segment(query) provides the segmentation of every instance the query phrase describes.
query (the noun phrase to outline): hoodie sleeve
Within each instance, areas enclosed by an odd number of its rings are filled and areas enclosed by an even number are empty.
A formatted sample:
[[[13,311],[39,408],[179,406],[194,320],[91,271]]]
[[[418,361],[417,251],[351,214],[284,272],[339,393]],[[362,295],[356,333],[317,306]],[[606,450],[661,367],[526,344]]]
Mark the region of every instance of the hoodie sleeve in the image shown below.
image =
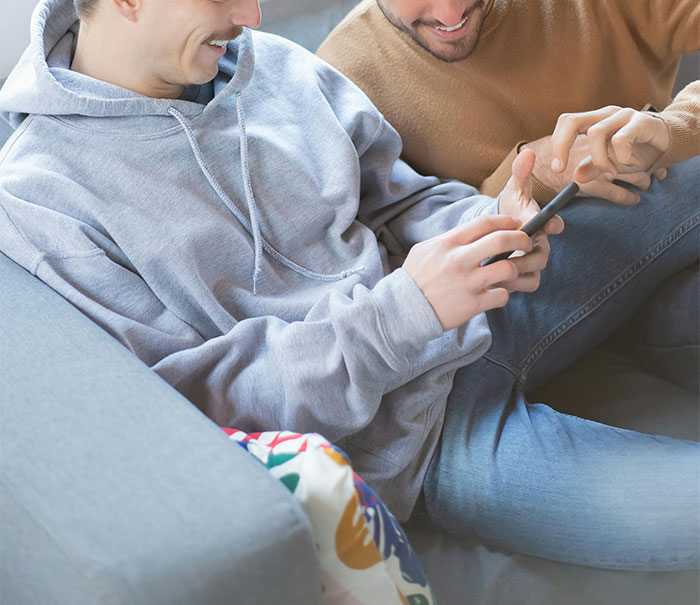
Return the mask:
[[[361,198],[358,218],[375,232],[392,253],[406,253],[415,244],[440,234],[458,225],[485,214],[497,214],[499,200],[482,194],[474,187],[456,180],[444,180],[420,175],[400,158],[402,145],[400,137],[394,128],[380,116],[380,122],[377,132],[368,146],[359,152],[361,171]]]
[[[207,339],[164,305],[139,275],[109,258],[103,251],[77,256],[44,256],[35,274],[109,332],[217,423],[249,430],[282,429],[303,432],[320,432],[333,441],[366,427],[376,413],[383,395],[413,376],[415,360],[428,341],[442,334],[439,322],[415,282],[401,269],[395,271],[369,289],[358,284],[349,297],[340,293],[332,294],[325,316],[298,322],[286,322],[274,316],[240,319],[228,333]]]

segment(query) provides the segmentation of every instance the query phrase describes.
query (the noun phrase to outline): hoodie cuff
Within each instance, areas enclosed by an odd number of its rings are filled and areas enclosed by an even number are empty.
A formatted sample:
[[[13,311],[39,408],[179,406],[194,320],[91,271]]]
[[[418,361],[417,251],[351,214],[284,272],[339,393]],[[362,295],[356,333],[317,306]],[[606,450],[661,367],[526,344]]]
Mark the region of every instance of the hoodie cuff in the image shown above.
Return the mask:
[[[403,360],[414,353],[423,349],[428,342],[442,335],[442,327],[433,309],[416,283],[406,271],[399,268],[378,282],[373,291],[376,297],[380,321],[385,341],[397,359]]]
[[[471,205],[464,213],[461,217],[458,224],[461,225],[482,216],[493,216],[499,214],[499,203],[500,197],[492,198],[487,196],[483,196],[483,200],[476,204]]]

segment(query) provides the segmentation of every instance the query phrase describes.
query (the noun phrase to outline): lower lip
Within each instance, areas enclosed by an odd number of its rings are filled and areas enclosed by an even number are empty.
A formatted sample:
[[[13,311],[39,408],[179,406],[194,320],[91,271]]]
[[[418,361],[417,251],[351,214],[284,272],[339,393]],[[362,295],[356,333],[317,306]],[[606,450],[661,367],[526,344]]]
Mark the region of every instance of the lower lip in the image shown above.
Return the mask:
[[[431,26],[427,26],[430,31],[437,37],[443,40],[448,41],[458,39],[463,36],[470,22],[471,18],[470,16],[464,23],[461,27],[453,31],[444,31]]]
[[[209,44],[205,44],[206,48],[207,47],[220,56],[224,55],[226,51],[226,46],[218,46]]]

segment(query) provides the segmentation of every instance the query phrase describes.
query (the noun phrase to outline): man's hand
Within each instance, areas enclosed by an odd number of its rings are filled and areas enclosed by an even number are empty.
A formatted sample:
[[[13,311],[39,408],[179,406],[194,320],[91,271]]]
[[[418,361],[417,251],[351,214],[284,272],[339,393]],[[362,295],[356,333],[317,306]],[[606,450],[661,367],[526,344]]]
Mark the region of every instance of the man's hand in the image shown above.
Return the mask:
[[[571,182],[578,182],[580,189],[579,195],[605,199],[618,204],[631,205],[638,203],[640,197],[637,193],[617,184],[613,180],[625,182],[644,192],[651,186],[651,176],[644,171],[613,175],[606,172],[577,172],[578,166],[586,166],[591,156],[589,137],[585,134],[578,134],[573,140],[567,150],[566,163],[555,172],[552,168],[554,159],[551,135],[523,145],[523,149],[531,149],[538,155],[533,173],[534,177],[551,189],[559,191]],[[664,179],[667,171],[663,170],[654,174],[657,178]]]
[[[525,224],[539,212],[540,208],[536,201],[531,197],[531,178],[536,159],[535,154],[529,150],[523,150],[515,159],[512,166],[512,176],[506,185],[499,198],[499,212],[518,219]],[[512,291],[534,292],[539,286],[540,280],[540,272],[546,267],[549,255],[550,248],[547,236],[561,233],[564,228],[564,222],[559,216],[555,216],[546,223],[543,229],[534,235],[533,240],[534,244],[532,250],[523,255],[513,256],[507,259],[515,264],[518,270],[518,275],[515,279],[504,282],[503,286]]]
[[[481,268],[481,262],[492,255],[511,250],[530,250],[533,244],[527,235],[517,230],[522,222],[507,216],[497,215],[475,219],[412,247],[403,265],[403,269],[409,273],[430,303],[445,331],[462,325],[481,312],[506,305],[509,297],[509,291],[500,284],[517,278],[519,272],[514,263],[506,260]]]
[[[670,131],[664,119],[652,114],[614,106],[608,106],[595,111],[572,114],[562,114],[559,118],[551,139],[552,157],[551,169],[556,173],[564,172],[570,165],[573,169],[573,180],[582,184],[589,183],[601,178],[625,180],[629,182],[629,175],[647,174],[654,165],[670,146]],[[581,134],[587,135],[588,155],[583,158],[570,156]],[[665,168],[654,172],[656,178],[666,178]],[[639,201],[637,195],[633,203]]]
[[[500,197],[499,210],[505,214],[477,218],[440,235],[415,245],[408,254],[403,267],[416,282],[435,312],[445,331],[462,325],[481,312],[506,305],[511,290],[534,291],[539,285],[539,272],[546,266],[549,250],[546,233],[560,233],[564,222],[558,217],[553,218],[535,238],[536,242],[518,229],[540,209],[530,195],[530,176],[535,159],[533,152],[522,152],[513,163],[513,175]],[[512,250],[519,251],[524,254],[484,266],[480,264],[490,256]]]

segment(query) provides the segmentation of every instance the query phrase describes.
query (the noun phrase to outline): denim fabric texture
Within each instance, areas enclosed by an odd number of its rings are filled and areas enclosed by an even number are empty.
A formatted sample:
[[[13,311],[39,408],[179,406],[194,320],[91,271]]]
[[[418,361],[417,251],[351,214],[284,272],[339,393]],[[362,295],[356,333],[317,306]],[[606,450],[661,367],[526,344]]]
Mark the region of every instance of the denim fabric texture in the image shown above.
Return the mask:
[[[621,351],[635,360],[645,370],[696,393],[700,390],[698,371],[700,364],[699,344],[700,324],[700,268],[697,264],[669,278],[661,286],[632,319],[623,331],[620,346]]]
[[[544,403],[526,401],[525,394],[571,364],[575,359],[604,340],[630,317],[670,274],[682,277],[669,288],[675,297],[684,295],[683,279],[693,283],[695,273],[686,271],[697,262],[698,246],[700,157],[670,168],[667,180],[654,183],[637,207],[624,207],[593,199],[581,199],[561,214],[568,226],[560,237],[552,239],[551,259],[537,294],[514,294],[506,308],[487,313],[494,340],[490,350],[481,360],[459,370],[449,399],[441,443],[430,465],[425,485],[426,509],[431,521],[453,535],[478,538],[519,552],[584,565],[623,569],[653,570],[694,568],[699,564],[700,444],[616,428],[556,412]],[[692,331],[698,324],[679,315]],[[682,330],[678,334],[681,344],[688,340]],[[674,335],[670,329],[663,335],[669,339]]]

